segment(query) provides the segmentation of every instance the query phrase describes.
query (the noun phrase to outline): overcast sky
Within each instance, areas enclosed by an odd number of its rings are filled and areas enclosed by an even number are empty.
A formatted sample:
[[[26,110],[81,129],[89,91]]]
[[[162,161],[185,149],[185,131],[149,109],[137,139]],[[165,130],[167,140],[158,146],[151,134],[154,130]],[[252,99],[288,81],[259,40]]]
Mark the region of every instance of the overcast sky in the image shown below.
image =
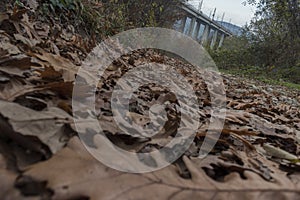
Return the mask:
[[[224,12],[225,12],[225,14],[224,21],[225,21],[229,22],[231,19],[231,23],[241,26],[245,25],[247,22],[249,23],[251,19],[254,15],[255,9],[256,8],[248,5],[244,6],[242,3],[246,0],[204,0],[202,8],[202,12],[203,12],[208,15],[215,9],[213,8],[217,8],[215,19],[219,18],[220,21]],[[196,7],[198,8],[199,2],[201,2],[201,0],[189,0],[188,2],[192,4]]]

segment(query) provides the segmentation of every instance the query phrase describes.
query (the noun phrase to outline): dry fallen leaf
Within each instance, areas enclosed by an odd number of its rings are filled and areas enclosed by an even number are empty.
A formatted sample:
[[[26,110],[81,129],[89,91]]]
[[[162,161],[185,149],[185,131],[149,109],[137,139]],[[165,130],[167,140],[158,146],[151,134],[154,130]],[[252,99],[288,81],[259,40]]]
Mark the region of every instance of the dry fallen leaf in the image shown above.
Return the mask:
[[[34,91],[38,91],[38,89],[34,86],[17,78],[11,78],[9,82],[4,84],[1,84],[0,87],[0,91],[1,91],[0,95],[0,99],[2,100],[13,101],[18,97],[23,95]]]
[[[34,47],[41,42],[41,41],[34,39],[29,39],[20,34],[14,34],[15,39],[20,41],[24,43],[26,45],[27,45],[32,48],[33,47]]]
[[[46,67],[48,64],[49,66],[54,68],[54,69],[62,74],[64,80],[67,81],[74,81],[75,79],[75,75],[78,71],[79,67],[76,66],[68,60],[60,56],[51,54],[46,52],[42,52],[42,54],[34,54],[34,56],[44,62],[48,62],[47,63]],[[39,63],[42,64],[44,63]]]
[[[10,40],[8,36],[4,33],[0,31],[0,43],[1,49],[5,50],[6,51],[11,55],[16,55],[21,53],[21,52],[18,47],[10,43]]]
[[[39,5],[37,1],[35,0],[27,0],[27,3],[31,9],[36,10]]]
[[[8,58],[1,60],[0,61],[0,71],[4,72],[11,75],[22,76],[25,71],[25,70],[29,70],[33,64],[31,61],[31,58],[24,55],[18,55],[14,56],[11,56]]]
[[[4,159],[2,155],[0,155],[0,181],[0,193],[1,199],[5,199],[3,200],[10,199],[18,199],[22,198],[18,190],[14,188],[14,183],[18,175],[17,173],[12,171],[8,171],[6,168]]]
[[[86,197],[92,200],[103,199],[184,199],[208,199],[212,198],[221,199],[239,199],[247,197],[251,199],[259,198],[284,200],[285,199],[295,199],[300,193],[300,185],[295,185],[282,173],[273,174],[275,181],[271,182],[267,182],[254,172],[248,171],[244,171],[242,179],[237,172],[226,175],[223,182],[216,181],[207,176],[202,167],[206,165],[204,161],[199,160],[191,160],[186,157],[183,158],[184,164],[187,168],[192,178],[183,178],[179,176],[178,169],[173,165],[155,172],[146,174],[129,174],[116,171],[105,166],[93,158],[91,156],[82,145],[80,141],[75,137],[69,142],[68,146],[57,153],[54,157],[47,161],[31,166],[26,170],[25,175],[41,181],[48,181],[47,187],[54,190],[53,199],[60,199]]]
[[[123,56],[111,64],[101,78],[96,88],[97,99],[95,103],[96,113],[90,112],[85,104],[80,113],[88,119],[97,119],[109,140],[121,148],[132,151],[145,152],[159,149],[174,139],[180,121],[189,125],[189,118],[178,111],[177,97],[170,91],[160,86],[151,84],[141,87],[130,101],[130,110],[126,115],[132,121],[121,121],[122,125],[131,129],[130,134],[124,132],[114,121],[110,98],[116,82],[122,75],[138,66],[150,62],[163,63],[185,77],[196,93],[199,105],[189,106],[191,110],[199,107],[200,125],[197,136],[189,149],[185,152],[185,156],[164,169],[149,174],[131,174],[119,172],[109,168],[94,159],[85,149],[77,137],[70,139],[74,134],[73,129],[71,100],[74,81],[82,61],[95,45],[95,40],[79,35],[71,23],[64,24],[50,17],[51,24],[37,16],[38,12],[32,12],[39,6],[36,0],[22,1],[24,8],[15,7],[0,15],[0,181],[0,195],[1,199],[129,199],[281,199],[298,199],[300,195],[300,179],[298,159],[300,155],[300,125],[299,92],[290,92],[283,88],[266,85],[230,75],[221,75],[227,88],[226,95],[228,100],[226,121],[219,140],[208,156],[204,160],[197,159],[204,137],[215,140],[212,136],[206,134],[211,114],[211,104],[208,88],[221,92],[219,85],[204,82],[202,76],[207,76],[215,81],[216,73],[202,72],[196,75],[194,67],[179,60],[162,55],[152,50],[139,50]],[[89,69],[81,74],[77,98],[84,99],[93,93],[93,80],[97,78],[98,69],[91,67],[98,64],[98,59],[92,59],[90,63],[84,63]],[[151,138],[143,130],[158,125],[150,122],[154,118],[165,124],[156,136]],[[94,136],[99,136],[94,129],[95,135],[88,139],[92,146],[98,144]],[[178,81],[176,90],[182,90],[183,96],[189,96]],[[117,157],[110,152],[105,152],[112,161]],[[121,87],[131,90],[131,84],[125,83]],[[93,128],[89,122],[83,125],[89,130]],[[131,164],[137,166],[139,161],[130,161]],[[118,50],[122,51],[120,44],[115,44]],[[165,110],[157,105],[166,104]],[[179,130],[188,134],[190,129]],[[132,126],[133,121],[137,126]]]
[[[39,138],[43,143],[48,145],[52,152],[55,153],[64,146],[66,142],[65,125],[71,123],[72,117],[64,111],[56,107],[50,108],[46,111],[35,111],[25,107],[20,106],[19,104],[2,101],[0,99],[0,115],[6,118],[11,125],[14,131],[20,134],[28,136],[35,136]]]

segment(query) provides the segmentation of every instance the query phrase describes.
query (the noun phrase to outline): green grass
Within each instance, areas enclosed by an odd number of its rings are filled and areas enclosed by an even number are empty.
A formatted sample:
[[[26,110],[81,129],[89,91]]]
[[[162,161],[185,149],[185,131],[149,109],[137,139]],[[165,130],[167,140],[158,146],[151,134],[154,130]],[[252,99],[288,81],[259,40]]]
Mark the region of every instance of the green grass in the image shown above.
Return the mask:
[[[253,80],[257,80],[270,85],[274,85],[283,86],[290,89],[295,90],[299,90],[300,92],[300,84],[292,83],[281,78],[281,74],[279,74],[276,76],[268,74],[263,70],[257,67],[243,67],[239,68],[225,69],[220,69],[220,72],[227,74],[237,75],[241,77],[248,78]]]
[[[283,81],[279,81],[271,79],[268,79],[264,77],[258,77],[258,81],[259,80],[265,83],[272,85],[279,85],[284,86],[288,88],[293,89],[300,90],[300,85],[298,84],[287,82]]]

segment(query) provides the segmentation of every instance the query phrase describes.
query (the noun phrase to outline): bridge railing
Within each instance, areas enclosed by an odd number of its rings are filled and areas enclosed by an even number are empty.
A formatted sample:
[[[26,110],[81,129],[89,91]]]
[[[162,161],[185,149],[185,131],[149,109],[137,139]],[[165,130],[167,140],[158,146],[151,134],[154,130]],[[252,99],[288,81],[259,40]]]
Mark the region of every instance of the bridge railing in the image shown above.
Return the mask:
[[[175,29],[193,38],[203,45],[205,46],[209,46],[212,48],[221,47],[225,38],[233,35],[228,29],[212,19],[203,13],[198,11],[195,7],[188,3],[182,3],[181,8],[185,14],[183,18],[174,24],[174,29]]]
[[[233,34],[228,28],[224,26],[220,23],[207,15],[201,11],[200,11],[191,4],[188,2],[183,2],[183,6],[187,6],[186,7],[199,15],[200,15],[208,20],[212,23],[219,27],[219,28],[224,30],[225,31],[230,35],[234,35]]]

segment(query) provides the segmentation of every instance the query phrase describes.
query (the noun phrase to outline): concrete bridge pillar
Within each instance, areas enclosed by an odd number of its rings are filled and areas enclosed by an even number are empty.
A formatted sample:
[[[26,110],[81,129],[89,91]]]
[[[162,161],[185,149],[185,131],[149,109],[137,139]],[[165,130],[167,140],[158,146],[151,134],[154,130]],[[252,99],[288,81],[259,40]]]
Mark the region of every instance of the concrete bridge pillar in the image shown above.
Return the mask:
[[[218,47],[218,48],[222,47],[224,41],[225,35],[223,34],[222,33],[221,37]]]
[[[218,31],[216,30],[215,29],[213,36],[210,46],[211,49],[213,49],[216,43],[218,35]]]
[[[188,35],[192,37],[195,25],[196,21],[196,18],[193,17],[190,25]]]
[[[178,31],[180,31],[182,34],[184,31],[184,30],[186,23],[187,18],[188,17],[184,16],[181,21],[180,27]]]
[[[199,20],[196,24],[197,24],[196,27],[196,29],[194,30],[196,30],[193,36],[194,39],[198,41],[198,37],[197,39],[200,29],[201,22],[200,24]]]
[[[201,43],[203,46],[206,45],[206,44],[208,40],[210,28],[208,24],[206,24],[205,27],[202,38]]]

